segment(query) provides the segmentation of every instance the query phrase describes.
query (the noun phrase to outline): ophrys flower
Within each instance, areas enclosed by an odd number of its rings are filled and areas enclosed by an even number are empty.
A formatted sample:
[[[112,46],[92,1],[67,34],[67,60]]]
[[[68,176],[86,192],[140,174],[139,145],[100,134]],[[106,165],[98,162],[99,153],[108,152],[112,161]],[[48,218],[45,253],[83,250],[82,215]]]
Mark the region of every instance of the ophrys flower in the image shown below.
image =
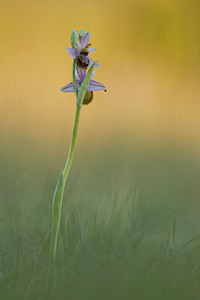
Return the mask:
[[[89,83],[85,97],[82,104],[89,104],[93,99],[93,91],[97,91],[102,90],[106,91],[106,87],[102,84],[98,82],[91,79]],[[76,81],[77,87],[79,91],[81,84],[84,79],[86,75],[86,71],[82,69],[77,68]],[[61,87],[61,92],[75,92],[74,89],[73,82],[70,83],[62,88]],[[93,78],[96,72],[93,72],[92,77]]]
[[[89,32],[85,32],[80,39],[81,40],[77,40],[76,44],[76,48],[71,48],[65,47],[65,49],[67,49],[69,54],[72,58],[76,59],[77,66],[78,68],[86,70],[89,66],[90,68],[94,62],[89,56],[89,54],[93,53],[97,48],[93,47],[91,47],[91,44],[89,42],[91,37],[91,33]],[[96,64],[95,68],[96,67],[100,67],[100,64]]]

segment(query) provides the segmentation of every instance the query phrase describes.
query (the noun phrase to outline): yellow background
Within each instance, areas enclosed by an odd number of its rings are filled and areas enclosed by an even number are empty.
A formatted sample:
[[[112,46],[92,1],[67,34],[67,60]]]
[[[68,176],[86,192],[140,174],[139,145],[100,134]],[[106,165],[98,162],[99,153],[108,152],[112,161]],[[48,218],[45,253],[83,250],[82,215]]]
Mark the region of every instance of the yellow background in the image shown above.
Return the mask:
[[[199,1],[165,0],[86,1],[4,1],[0,0],[0,83],[0,119],[1,151],[8,153],[12,150],[29,147],[41,150],[47,153],[60,147],[64,150],[71,134],[75,110],[75,94],[61,93],[59,89],[71,81],[71,69],[72,61],[64,47],[70,45],[71,30],[84,28],[92,34],[91,43],[99,49],[91,55],[94,60],[98,59],[102,67],[98,69],[95,79],[107,86],[107,93],[97,91],[91,105],[83,107],[78,138],[79,147],[93,147],[98,148],[115,140],[128,147],[134,147],[135,139],[149,140],[149,144],[162,147],[171,143],[193,151],[199,150],[200,104],[200,45],[199,38],[200,34]]]

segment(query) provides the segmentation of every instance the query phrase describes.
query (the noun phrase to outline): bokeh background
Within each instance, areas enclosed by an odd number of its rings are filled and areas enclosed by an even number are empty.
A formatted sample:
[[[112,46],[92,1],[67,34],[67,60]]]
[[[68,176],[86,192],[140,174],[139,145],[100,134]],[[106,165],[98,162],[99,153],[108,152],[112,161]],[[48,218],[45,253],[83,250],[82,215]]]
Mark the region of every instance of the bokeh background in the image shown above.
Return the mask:
[[[75,96],[71,93],[60,93],[60,88],[70,82],[72,61],[64,47],[70,45],[71,30],[84,28],[92,33],[91,44],[99,49],[91,55],[94,60],[98,59],[102,67],[97,69],[96,80],[106,85],[108,93],[96,92],[92,103],[82,108],[75,156],[66,190],[63,218],[77,205],[80,216],[86,209],[94,213],[97,201],[101,203],[102,216],[106,215],[108,208],[126,198],[126,206],[137,194],[140,223],[144,222],[151,242],[160,234],[159,244],[167,235],[176,214],[178,222],[178,242],[179,246],[200,232],[199,210],[200,181],[200,141],[199,137],[200,121],[199,115],[200,105],[200,4],[198,0],[148,0],[102,1],[26,0],[0,0],[0,142],[0,159],[1,233],[4,238],[0,249],[3,254],[11,247],[8,241],[12,235],[25,239],[31,236],[32,245],[37,245],[38,237],[50,228],[51,220],[51,200],[58,176],[64,165],[69,146],[75,112]],[[9,256],[14,257],[15,245]]]
[[[67,139],[71,133],[75,107],[74,94],[60,94],[59,89],[71,80],[71,60],[64,48],[70,44],[70,35],[73,28],[90,30],[92,34],[91,43],[99,49],[92,57],[100,61],[102,68],[97,70],[96,80],[105,84],[108,90],[107,94],[97,92],[93,103],[83,109],[79,137],[79,147],[99,149],[103,145],[111,143],[115,140],[125,143],[127,149],[134,146],[136,138],[148,140],[151,145],[162,146],[166,143],[192,149],[197,149],[199,142],[199,78],[200,52],[199,33],[200,29],[199,12],[199,2],[194,0],[190,1],[164,1],[158,0],[122,1],[77,1],[75,5],[69,1],[1,1],[1,108],[0,112],[2,143],[3,149],[23,146],[25,152],[28,153],[28,147],[33,148],[35,153],[45,151],[49,157],[52,151],[65,148]]]

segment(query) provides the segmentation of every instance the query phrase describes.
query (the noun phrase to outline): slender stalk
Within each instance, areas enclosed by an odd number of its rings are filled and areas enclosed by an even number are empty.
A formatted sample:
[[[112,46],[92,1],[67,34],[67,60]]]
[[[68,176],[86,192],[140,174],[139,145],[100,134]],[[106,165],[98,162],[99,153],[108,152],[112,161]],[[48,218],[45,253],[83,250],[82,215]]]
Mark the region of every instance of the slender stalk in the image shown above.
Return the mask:
[[[50,258],[50,268],[48,276],[47,290],[51,289],[53,291],[55,285],[56,279],[56,255],[57,249],[58,237],[60,226],[61,215],[62,209],[62,205],[64,190],[66,182],[71,166],[74,154],[78,127],[80,113],[82,105],[78,104],[78,100],[77,102],[76,111],[73,129],[70,147],[67,159],[64,170],[62,170],[58,180],[56,188],[54,193],[52,209],[52,226],[51,235]],[[73,83],[76,96],[76,99],[78,99],[78,91],[76,83],[75,75],[76,63],[73,59],[72,73]]]
[[[74,154],[75,148],[76,139],[77,135],[79,119],[81,110],[81,105],[77,104],[73,130],[72,135],[70,147],[67,160],[65,166],[64,170],[60,174],[54,195],[53,199],[52,222],[51,240],[50,257],[50,268],[48,280],[48,287],[54,288],[56,277],[56,257],[57,247],[58,237],[60,226],[61,215],[62,209],[62,203],[65,185],[71,166]]]
[[[77,100],[78,98],[78,90],[76,82],[76,78],[75,74],[76,68],[76,61],[77,60],[73,59],[72,72],[73,86],[75,91],[76,97]]]
[[[76,111],[75,119],[74,124],[72,136],[71,141],[68,157],[66,162],[65,167],[63,171],[64,185],[65,185],[67,179],[71,166],[74,154],[76,140],[78,128],[79,119],[81,110],[81,105],[77,104]]]
[[[54,293],[54,289],[56,281],[56,258],[58,238],[60,228],[60,224],[62,209],[62,205],[64,190],[66,182],[71,166],[74,154],[79,121],[82,104],[84,98],[88,87],[89,82],[91,78],[93,69],[96,63],[96,62],[91,66],[81,86],[80,91],[78,91],[75,75],[76,66],[76,62],[77,61],[73,60],[72,74],[74,90],[76,95],[76,111],[73,129],[70,147],[66,163],[64,169],[62,170],[58,180],[53,199],[52,220],[51,238],[50,255],[50,268],[48,276],[47,287],[47,291]]]

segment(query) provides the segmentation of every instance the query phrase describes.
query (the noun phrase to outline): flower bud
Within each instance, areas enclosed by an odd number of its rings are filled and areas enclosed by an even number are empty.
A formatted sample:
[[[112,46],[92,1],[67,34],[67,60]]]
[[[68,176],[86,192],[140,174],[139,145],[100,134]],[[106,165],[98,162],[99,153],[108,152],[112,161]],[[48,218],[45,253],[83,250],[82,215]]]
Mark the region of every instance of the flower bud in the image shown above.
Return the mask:
[[[79,35],[79,39],[80,41],[85,32],[85,29],[81,29],[83,30],[80,30]]]
[[[74,29],[73,29],[70,39],[71,44],[72,48],[76,48],[77,41],[79,40],[78,31]]]

